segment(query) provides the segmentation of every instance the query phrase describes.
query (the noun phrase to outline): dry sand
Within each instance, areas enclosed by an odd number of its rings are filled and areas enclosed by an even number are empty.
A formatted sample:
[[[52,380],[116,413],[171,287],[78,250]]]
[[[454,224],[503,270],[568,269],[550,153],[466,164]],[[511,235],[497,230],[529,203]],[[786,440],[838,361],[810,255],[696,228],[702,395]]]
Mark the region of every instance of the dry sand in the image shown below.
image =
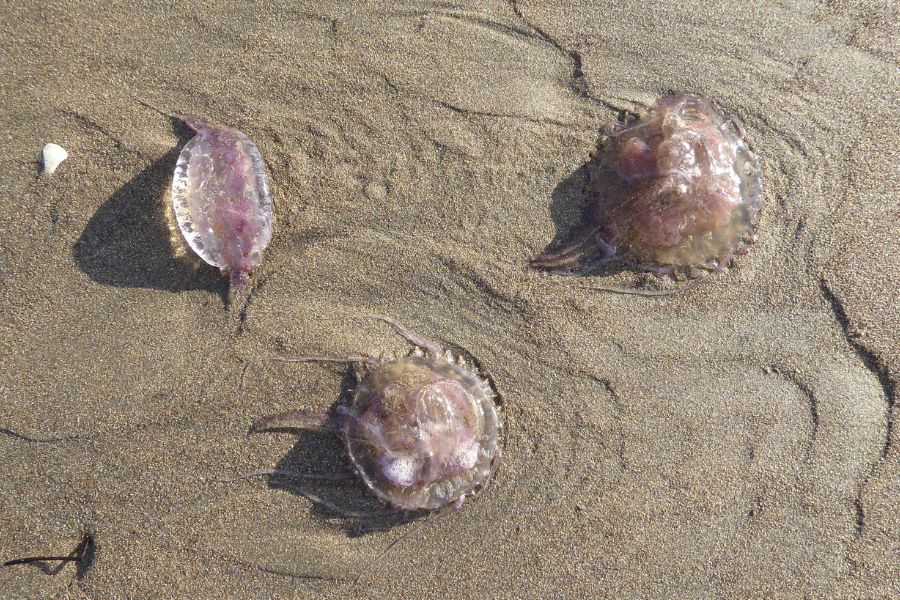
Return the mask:
[[[91,563],[50,574],[34,565],[0,569],[0,595],[11,598],[242,597],[614,598],[884,598],[900,596],[900,451],[896,399],[900,377],[897,8],[896,2],[571,2],[520,1],[511,3],[279,2],[258,10],[243,2],[161,3],[155,7],[106,2],[3,4],[0,40],[0,197],[2,201],[0,380],[0,559],[71,551],[86,530],[97,539]],[[267,362],[276,353],[402,352],[407,345],[385,326],[360,316],[371,311],[389,314],[423,335],[468,350],[497,381],[508,427],[507,458],[494,484],[456,513],[433,521],[394,548],[376,567],[355,580],[384,548],[413,525],[337,520],[296,494],[262,480],[222,483],[219,477],[278,465],[307,472],[344,468],[340,443],[325,434],[244,436],[253,419],[289,408],[330,406],[340,396],[341,368]],[[525,261],[574,225],[584,201],[582,168],[600,128],[620,107],[636,110],[673,88],[709,95],[742,120],[763,164],[766,195],[757,244],[726,273],[681,296],[651,299],[583,291],[525,269]],[[258,143],[268,161],[277,207],[277,230],[241,323],[223,309],[224,278],[173,256],[162,208],[182,133],[138,99],[239,127]],[[71,154],[53,177],[37,177],[40,148],[53,140]],[[371,507],[366,491],[354,483],[318,487],[335,503]],[[641,277],[622,272],[603,282],[631,286]]]

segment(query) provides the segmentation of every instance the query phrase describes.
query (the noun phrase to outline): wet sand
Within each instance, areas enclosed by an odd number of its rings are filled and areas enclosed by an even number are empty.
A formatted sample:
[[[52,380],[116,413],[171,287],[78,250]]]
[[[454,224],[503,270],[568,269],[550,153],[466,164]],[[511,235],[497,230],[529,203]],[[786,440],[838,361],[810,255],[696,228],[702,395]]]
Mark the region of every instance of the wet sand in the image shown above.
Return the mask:
[[[7,598],[314,597],[607,598],[884,598],[900,596],[900,448],[896,402],[900,369],[900,276],[896,8],[889,2],[618,3],[612,10],[584,0],[567,5],[525,0],[474,4],[278,2],[263,10],[221,1],[134,8],[124,3],[84,2],[1,9],[0,116],[5,152],[1,155],[0,324],[0,561],[37,554],[68,554],[89,531],[97,543],[90,561],[49,574],[34,564],[0,569],[0,587]],[[672,89],[704,93],[741,119],[763,166],[765,195],[756,244],[726,272],[679,296],[651,298],[603,294],[527,270],[526,261],[573,228],[584,204],[584,169],[601,125],[624,109],[637,111]],[[506,460],[491,486],[456,513],[431,520],[370,566],[392,541],[416,527],[387,517],[363,522],[336,517],[274,481],[221,479],[262,467],[326,473],[347,467],[339,441],[319,433],[244,435],[260,416],[294,408],[327,408],[340,398],[347,374],[341,367],[271,363],[274,354],[403,353],[409,346],[388,328],[364,315],[388,314],[422,335],[475,356],[503,396]],[[276,233],[243,310],[225,311],[226,279],[174,252],[163,206],[183,132],[138,99],[240,128],[257,142],[268,162],[276,205]],[[359,483],[312,485],[330,501],[357,508],[378,508]],[[38,177],[40,149],[57,142],[71,153],[53,177]],[[614,285],[656,285],[648,276],[624,272],[597,281]]]

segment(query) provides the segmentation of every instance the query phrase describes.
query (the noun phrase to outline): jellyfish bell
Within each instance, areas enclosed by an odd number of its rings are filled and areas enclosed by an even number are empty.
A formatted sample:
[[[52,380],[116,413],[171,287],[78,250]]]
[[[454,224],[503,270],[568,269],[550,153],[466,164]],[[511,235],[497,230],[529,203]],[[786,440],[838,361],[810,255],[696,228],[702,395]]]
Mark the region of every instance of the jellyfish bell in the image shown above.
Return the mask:
[[[195,134],[182,148],[178,157],[171,186],[172,203],[178,227],[188,245],[201,260],[218,268],[229,277],[233,293],[241,288],[255,269],[261,264],[265,249],[271,240],[274,222],[274,212],[265,163],[257,146],[247,135],[235,129],[215,124],[200,118],[173,114],[146,103],[141,103],[165,115],[184,122]]]
[[[492,475],[500,456],[498,433],[501,426],[492,391],[487,382],[452,358],[421,356],[411,356],[372,366],[363,377],[355,393],[352,406],[345,414],[344,436],[349,454],[361,477],[377,496],[391,505],[412,510],[435,510],[461,500],[485,484]]]
[[[743,128],[737,120],[729,117],[710,100],[693,94],[674,94],[660,99],[641,118],[623,118],[606,125],[597,151],[587,166],[589,178],[589,200],[582,222],[569,242],[558,249],[539,255],[529,262],[533,268],[553,272],[587,273],[599,263],[619,258],[652,270],[718,265],[752,235],[753,223],[761,205],[762,193],[759,163],[743,138]]]

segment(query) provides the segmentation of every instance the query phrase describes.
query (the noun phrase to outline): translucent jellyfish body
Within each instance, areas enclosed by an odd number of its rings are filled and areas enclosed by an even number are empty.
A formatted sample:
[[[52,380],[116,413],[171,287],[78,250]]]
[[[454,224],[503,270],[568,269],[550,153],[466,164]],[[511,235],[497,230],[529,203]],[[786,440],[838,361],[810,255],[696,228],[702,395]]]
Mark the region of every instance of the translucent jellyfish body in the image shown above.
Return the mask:
[[[498,442],[502,424],[491,385],[460,358],[409,332],[386,317],[378,317],[397,328],[416,348],[409,356],[384,360],[371,357],[353,356],[343,359],[308,357],[283,359],[295,362],[350,362],[358,365],[356,386],[351,405],[340,405],[330,414],[293,411],[266,418],[254,425],[254,430],[288,426],[309,426],[330,428],[343,438],[357,474],[380,499],[401,510],[433,510],[445,507],[460,507],[465,497],[481,489],[497,470],[502,453]]]
[[[500,424],[491,389],[485,381],[446,355],[423,357],[412,356],[372,366],[357,387],[352,408],[346,415],[344,429],[348,452],[360,475],[376,494],[391,505],[408,509],[436,509],[458,501],[484,484],[492,474],[499,456],[498,435]]]
[[[642,118],[635,120],[617,120],[606,126],[598,151],[587,166],[589,177],[589,201],[582,224],[570,241],[561,248],[532,259],[531,266],[550,271],[584,271],[614,257],[623,257],[637,264],[659,268],[714,264],[721,265],[752,231],[752,222],[760,207],[762,196],[759,164],[743,139],[743,129],[737,120],[728,117],[710,100],[692,94],[676,94],[659,99]]]
[[[178,158],[172,184],[172,197],[176,220],[187,243],[199,257],[229,275],[233,288],[240,288],[251,273],[263,260],[263,252],[271,238],[274,219],[272,198],[269,189],[264,161],[256,145],[242,132],[189,117],[179,117],[197,133],[186,143]]]

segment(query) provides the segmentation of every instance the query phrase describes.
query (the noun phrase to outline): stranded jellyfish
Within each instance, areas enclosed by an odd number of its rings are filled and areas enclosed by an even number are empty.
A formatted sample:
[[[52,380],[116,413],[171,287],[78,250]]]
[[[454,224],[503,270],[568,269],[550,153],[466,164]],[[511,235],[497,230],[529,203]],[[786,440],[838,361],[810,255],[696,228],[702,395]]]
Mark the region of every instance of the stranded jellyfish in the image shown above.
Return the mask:
[[[330,362],[349,363],[355,366],[357,382],[350,405],[339,405],[328,414],[299,410],[266,417],[253,425],[251,431],[288,427],[328,429],[342,437],[356,473],[378,498],[400,511],[432,510],[461,507],[465,497],[482,489],[497,469],[502,455],[498,440],[502,425],[491,385],[461,358],[411,333],[387,317],[374,317],[393,326],[415,348],[404,358],[381,359],[353,354],[345,358],[315,357],[279,358],[291,362]],[[250,475],[266,474],[300,478],[310,476],[281,471],[260,471]],[[335,507],[308,493],[303,494],[311,499]]]
[[[532,267],[548,271],[584,273],[599,265],[616,258],[659,272],[669,272],[680,267],[712,265],[722,268],[743,239],[752,235],[752,222],[760,207],[762,195],[759,164],[744,140],[743,128],[736,119],[728,117],[710,100],[691,94],[677,94],[661,98],[641,118],[622,118],[605,126],[598,150],[587,165],[589,180],[589,200],[582,223],[569,243],[554,251],[543,254],[529,261]]]
[[[262,262],[264,250],[271,238],[274,218],[272,200],[268,186],[265,163],[256,145],[242,132],[194,117],[171,114],[145,103],[149,107],[182,122],[197,134],[183,146],[178,158],[171,187],[175,218],[186,242],[200,258],[229,276],[232,293],[241,288],[252,272]]]

